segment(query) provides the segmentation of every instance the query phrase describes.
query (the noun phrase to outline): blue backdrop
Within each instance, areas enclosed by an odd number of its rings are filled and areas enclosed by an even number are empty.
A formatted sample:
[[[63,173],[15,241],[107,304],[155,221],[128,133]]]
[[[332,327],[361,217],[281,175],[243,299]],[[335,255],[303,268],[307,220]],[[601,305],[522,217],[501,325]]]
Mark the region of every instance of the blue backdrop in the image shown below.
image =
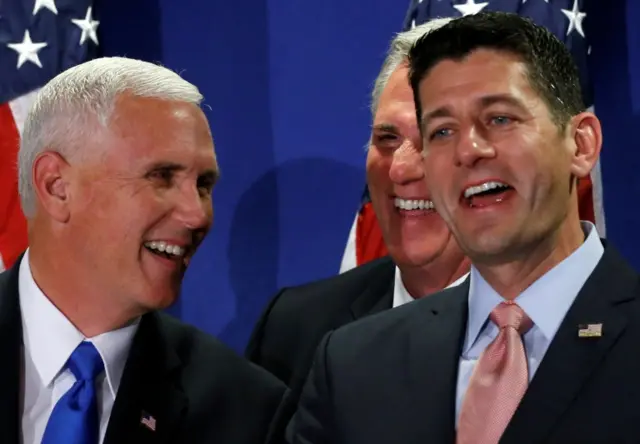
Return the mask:
[[[172,311],[183,319],[208,331],[241,352],[257,317],[271,296],[281,287],[336,274],[364,180],[365,145],[369,127],[368,95],[392,34],[400,31],[409,1],[387,0],[324,0],[316,3],[296,0],[247,0],[240,2],[216,0],[101,0],[96,4],[102,55],[123,55],[163,63],[200,87],[204,95],[223,177],[214,193],[215,222],[212,230],[189,270],[181,299]],[[640,270],[640,240],[635,232],[640,223],[640,213],[632,198],[640,195],[640,148],[637,137],[640,124],[640,5],[639,0],[587,1],[585,28],[592,45],[591,57],[596,109],[604,125],[605,145],[602,160],[607,235]]]

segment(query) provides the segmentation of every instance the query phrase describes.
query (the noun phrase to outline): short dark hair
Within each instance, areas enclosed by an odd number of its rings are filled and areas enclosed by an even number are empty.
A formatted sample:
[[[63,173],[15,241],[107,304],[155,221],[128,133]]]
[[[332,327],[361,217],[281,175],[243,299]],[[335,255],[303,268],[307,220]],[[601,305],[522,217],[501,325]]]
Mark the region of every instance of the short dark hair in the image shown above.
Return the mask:
[[[547,105],[554,123],[562,130],[571,118],[586,109],[582,96],[579,71],[567,47],[547,29],[536,24],[531,20],[513,13],[497,12],[483,12],[466,16],[454,20],[419,39],[409,53],[409,76],[414,98],[418,120],[420,123],[422,111],[419,96],[419,84],[436,64],[445,59],[462,60],[476,49],[491,49],[511,53],[521,58],[526,67],[526,74],[532,87],[541,97]]]

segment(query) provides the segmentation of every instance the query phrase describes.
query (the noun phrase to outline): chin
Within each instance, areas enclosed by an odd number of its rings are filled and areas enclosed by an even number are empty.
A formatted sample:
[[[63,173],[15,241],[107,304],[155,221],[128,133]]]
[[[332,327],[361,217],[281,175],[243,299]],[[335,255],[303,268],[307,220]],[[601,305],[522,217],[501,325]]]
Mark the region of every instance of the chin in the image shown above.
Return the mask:
[[[176,302],[179,296],[177,292],[168,292],[166,289],[162,290],[151,291],[141,296],[139,300],[140,304],[147,312],[150,311],[162,310],[168,308]]]
[[[476,259],[477,260],[484,261],[492,259],[497,259],[504,256],[509,256],[513,247],[506,239],[487,238],[481,238],[467,244],[468,256]]]
[[[403,264],[411,266],[421,266],[426,265],[434,261],[438,256],[437,252],[433,251],[433,249],[429,249],[428,251],[422,250],[415,250],[405,249],[402,253],[397,256],[399,259],[397,264]]]

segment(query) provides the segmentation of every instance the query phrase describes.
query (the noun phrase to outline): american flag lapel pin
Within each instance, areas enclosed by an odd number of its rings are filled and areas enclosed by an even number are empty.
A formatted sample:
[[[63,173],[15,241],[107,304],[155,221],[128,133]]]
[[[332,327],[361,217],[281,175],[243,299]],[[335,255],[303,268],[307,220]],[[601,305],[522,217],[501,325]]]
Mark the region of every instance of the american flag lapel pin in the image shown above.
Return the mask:
[[[596,324],[583,324],[579,325],[578,330],[578,338],[598,338],[602,336],[602,323],[598,323]]]
[[[156,418],[144,411],[142,411],[140,423],[144,426],[151,431],[155,432],[156,430]]]

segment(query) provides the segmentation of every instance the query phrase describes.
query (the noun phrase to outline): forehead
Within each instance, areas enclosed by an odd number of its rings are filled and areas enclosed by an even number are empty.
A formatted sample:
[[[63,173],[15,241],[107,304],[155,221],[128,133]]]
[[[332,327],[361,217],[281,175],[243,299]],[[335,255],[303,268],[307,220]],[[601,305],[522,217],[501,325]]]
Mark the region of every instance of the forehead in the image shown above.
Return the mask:
[[[212,138],[206,117],[200,108],[194,104],[150,98],[124,96],[118,99],[109,125],[110,131],[114,137],[114,143],[110,150],[113,154],[129,161],[142,160],[170,160],[183,162],[196,161],[215,164],[215,156]]]
[[[526,65],[517,55],[506,52],[487,49],[479,49],[459,60],[446,59],[436,64],[420,84],[420,98],[422,104],[437,102],[447,98],[455,98],[466,101],[480,99],[483,95],[496,94],[510,95],[518,98],[530,98],[536,95],[531,86],[527,76]]]
[[[375,118],[376,122],[393,118],[401,118],[406,115],[415,118],[415,110],[413,94],[408,78],[408,68],[406,64],[402,64],[391,74],[380,96]]]

